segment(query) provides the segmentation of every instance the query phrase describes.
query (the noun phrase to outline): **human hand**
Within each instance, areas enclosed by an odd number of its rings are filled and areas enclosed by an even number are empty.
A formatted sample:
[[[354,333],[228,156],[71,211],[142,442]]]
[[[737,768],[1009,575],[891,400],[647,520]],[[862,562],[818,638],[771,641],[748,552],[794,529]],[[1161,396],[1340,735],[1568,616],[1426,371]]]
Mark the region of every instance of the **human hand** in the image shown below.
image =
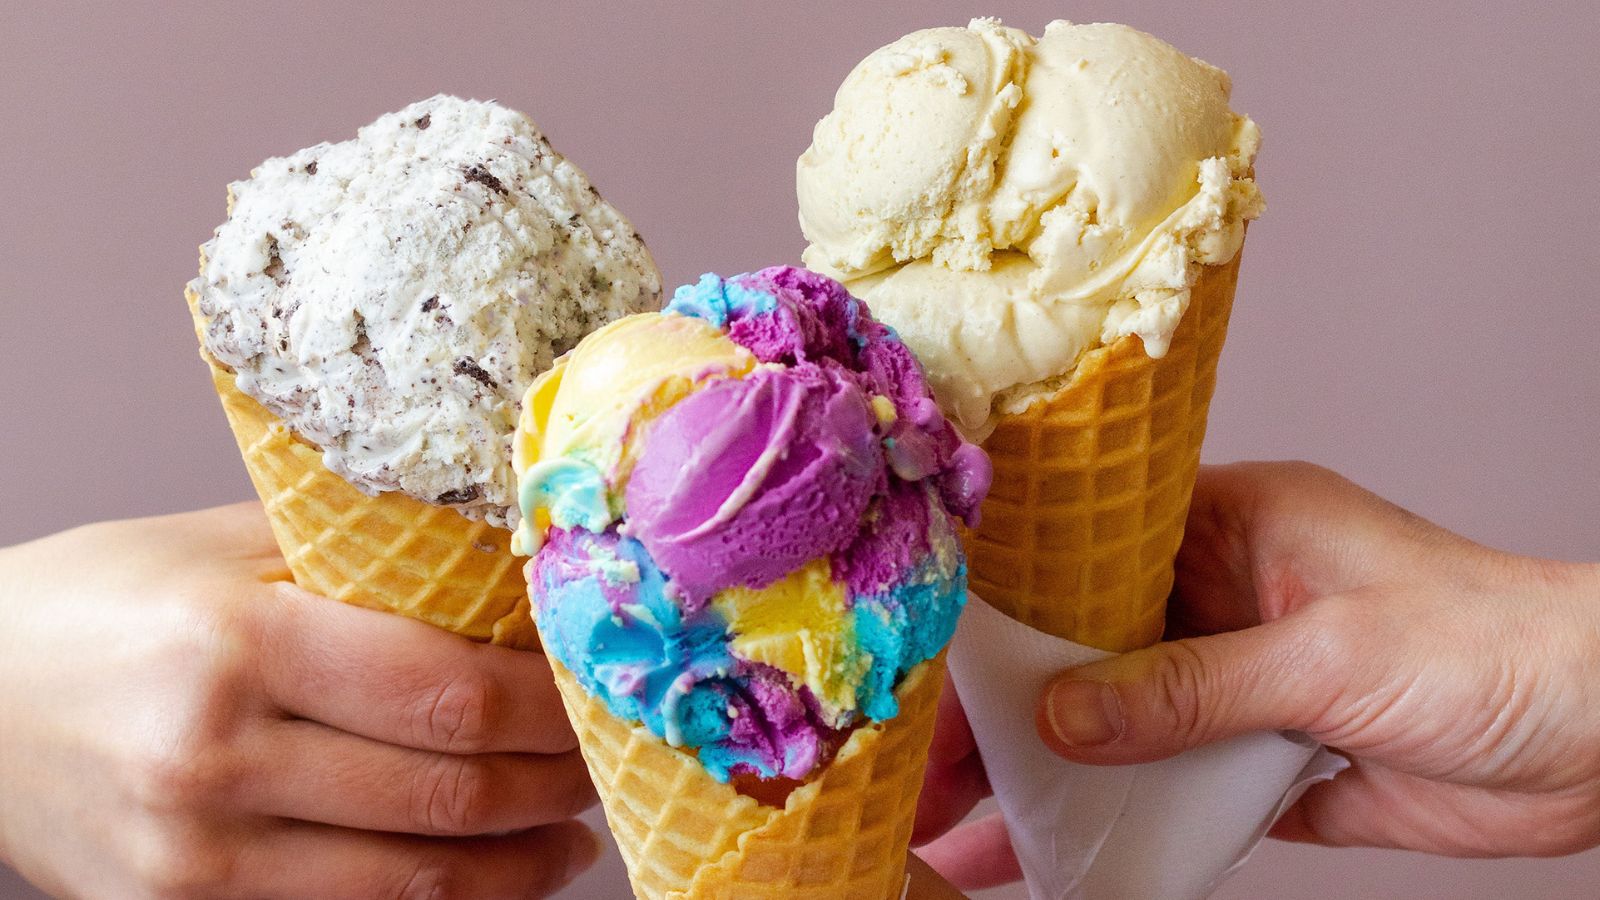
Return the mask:
[[[1045,743],[1070,760],[1093,764],[1145,763],[1252,730],[1299,729],[1350,757],[1352,768],[1307,792],[1273,829],[1274,837],[1327,844],[1399,847],[1459,856],[1558,855],[1600,844],[1600,567],[1519,558],[1474,544],[1398,508],[1330,472],[1303,463],[1250,463],[1201,469],[1169,609],[1168,643],[1063,673],[1042,696],[1037,721]],[[957,704],[942,717],[918,832],[926,840],[958,821],[988,788]],[[1002,823],[995,817],[957,828],[919,852],[962,888],[986,886],[1020,877]]]
[[[526,897],[552,893],[595,860],[597,839],[571,817],[593,803],[594,795],[543,655],[478,644],[399,616],[359,609],[308,594],[291,584],[258,503],[174,516],[94,525],[0,551],[0,857],[52,894],[99,897]]]
[[[1277,837],[1325,844],[1397,847],[1456,856],[1561,855],[1600,844],[1600,567],[1521,558],[1483,547],[1433,525],[1318,467],[1290,462],[1207,467],[1199,480],[1179,561],[1168,636],[1194,635],[1064,673],[1047,689],[1039,707],[1040,734],[1057,752],[1076,762],[1117,764],[1155,760],[1252,730],[1298,729],[1351,758],[1352,768],[1310,790],[1273,829]]]
[[[911,843],[919,857],[955,887],[965,891],[978,890],[1015,881],[1023,877],[999,812],[955,828],[992,789],[970,726],[953,684],[947,679],[940,701]]]

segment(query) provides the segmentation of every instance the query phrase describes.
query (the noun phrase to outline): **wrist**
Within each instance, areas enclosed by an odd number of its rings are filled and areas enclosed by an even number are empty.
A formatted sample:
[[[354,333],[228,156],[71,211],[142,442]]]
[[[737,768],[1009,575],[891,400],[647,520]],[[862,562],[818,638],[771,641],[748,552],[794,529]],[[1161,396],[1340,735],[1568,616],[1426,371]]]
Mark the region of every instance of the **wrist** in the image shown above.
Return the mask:
[[[1575,586],[1575,595],[1578,600],[1587,600],[1591,602],[1600,603],[1600,563],[1575,563],[1570,565],[1573,570],[1572,579]]]
[[[1552,593],[1562,600],[1600,602],[1600,563],[1585,563],[1550,561],[1540,561],[1544,583]]]
[[[1509,592],[1527,595],[1531,594],[1562,603],[1600,602],[1600,563],[1571,562],[1532,556],[1525,556],[1491,550],[1492,555],[1498,558],[1499,586],[1495,593]]]

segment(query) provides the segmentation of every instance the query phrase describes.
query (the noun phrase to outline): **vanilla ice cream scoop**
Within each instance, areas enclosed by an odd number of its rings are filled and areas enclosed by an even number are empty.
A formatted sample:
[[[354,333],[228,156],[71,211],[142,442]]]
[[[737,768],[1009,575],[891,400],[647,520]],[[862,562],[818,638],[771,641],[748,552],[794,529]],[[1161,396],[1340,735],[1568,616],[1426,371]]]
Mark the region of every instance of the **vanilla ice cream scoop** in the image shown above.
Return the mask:
[[[905,339],[927,366],[940,401],[970,435],[982,437],[1000,412],[1022,408],[1072,367],[1082,351],[1129,334],[1139,334],[1151,356],[1161,356],[1187,305],[1197,266],[1230,261],[1243,242],[1244,223],[1263,209],[1251,170],[1260,135],[1253,121],[1230,110],[1227,74],[1144,33],[1122,25],[1052,22],[1038,39],[987,18],[960,28],[936,28],[913,33],[871,54],[848,76],[797,165],[797,191],[808,266],[841,278]]]
[[[497,104],[439,95],[380,118],[343,143],[321,144],[260,164],[247,180],[230,185],[230,216],[202,248],[202,270],[191,286],[206,322],[203,339],[210,354],[234,370],[237,386],[322,451],[325,466],[368,494],[393,490],[497,524],[514,524],[517,506],[510,445],[524,390],[587,333],[616,318],[659,306],[660,274],[637,233],[620,213],[601,198],[581,171],[552,149],[529,118]]]
[[[918,31],[874,52],[851,72],[836,94],[834,111],[815,126],[812,145],[801,158],[797,170],[801,225],[813,248],[811,261],[847,275],[864,274],[919,257],[948,258],[970,268],[981,268],[988,249],[988,199],[995,186],[997,166],[1022,93],[1031,36],[989,20],[977,20],[969,28],[947,27]]]

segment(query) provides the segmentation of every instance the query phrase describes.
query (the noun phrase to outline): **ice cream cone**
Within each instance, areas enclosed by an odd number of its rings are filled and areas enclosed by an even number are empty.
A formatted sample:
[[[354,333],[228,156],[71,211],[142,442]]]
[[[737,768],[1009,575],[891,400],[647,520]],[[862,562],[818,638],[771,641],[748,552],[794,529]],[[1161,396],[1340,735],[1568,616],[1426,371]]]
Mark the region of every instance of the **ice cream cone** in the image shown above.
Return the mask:
[[[1161,639],[1176,553],[1181,542],[1237,278],[1238,254],[1227,265],[1202,267],[1187,310],[1164,357],[1151,359],[1138,336],[1129,336],[1083,355],[1069,381],[1055,393],[1020,413],[1002,416],[984,446],[994,463],[994,480],[978,527],[967,535],[971,586],[976,595],[1014,619],[1062,638],[1115,653],[1146,646]]]
[[[399,613],[478,640],[522,648],[537,647],[537,638],[517,558],[510,552],[510,532],[392,491],[369,497],[323,466],[319,449],[302,440],[260,404],[237,389],[233,373],[204,351],[200,349],[256,490],[263,503],[274,534],[297,584],[309,590],[354,605]],[[204,325],[192,290],[185,293],[198,330]]]
[[[906,857],[944,673],[943,653],[911,670],[897,690],[898,716],[858,728],[816,778],[791,792],[784,807],[767,806],[714,779],[691,753],[671,747],[642,726],[616,718],[553,657],[552,669],[637,896],[649,900],[751,900],[770,898],[826,900],[886,900],[902,895]]]

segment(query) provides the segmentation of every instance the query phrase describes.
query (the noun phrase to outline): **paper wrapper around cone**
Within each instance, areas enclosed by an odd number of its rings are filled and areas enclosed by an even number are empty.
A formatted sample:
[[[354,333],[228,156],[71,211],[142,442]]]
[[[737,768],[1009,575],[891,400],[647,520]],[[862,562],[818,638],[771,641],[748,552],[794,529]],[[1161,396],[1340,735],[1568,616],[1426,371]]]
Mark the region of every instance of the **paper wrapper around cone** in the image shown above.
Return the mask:
[[[206,352],[202,341],[201,355],[210,366],[213,382],[275,536],[296,583],[310,591],[359,606],[404,614],[476,640],[522,648],[539,646],[517,558],[510,552],[511,532],[467,518],[451,508],[433,506],[395,491],[368,496],[323,466],[320,450],[294,435],[284,423],[236,387],[233,373]],[[203,334],[204,321],[192,290],[186,294],[198,333]]]
[[[943,654],[912,669],[896,692],[901,709],[894,719],[858,728],[816,779],[793,790],[783,808],[766,806],[711,777],[691,753],[671,747],[642,726],[616,718],[557,661],[551,660],[556,680],[637,896],[649,900],[778,900],[886,900],[902,896],[905,862],[945,669]]]
[[[1181,542],[1237,278],[1239,255],[1226,265],[1203,267],[1166,356],[1153,360],[1135,335],[1084,354],[1065,386],[1020,413],[1003,416],[983,446],[993,461],[994,479],[978,528],[966,535],[972,591],[1001,612],[1036,629],[1079,644],[1115,652],[1147,646],[1161,639],[1176,553]]]
[[[1326,780],[1348,765],[1343,758],[1323,750],[1304,735],[1256,732],[1200,748],[1158,762],[1121,766],[1073,764],[1049,750],[1036,734],[1034,714],[1040,692],[1064,669],[1106,658],[1109,654],[1049,635],[1013,620],[974,596],[964,611],[949,651],[950,669],[1033,900],[1124,900],[1130,898],[1201,900],[1243,864],[1277,818],[1313,783]]]

